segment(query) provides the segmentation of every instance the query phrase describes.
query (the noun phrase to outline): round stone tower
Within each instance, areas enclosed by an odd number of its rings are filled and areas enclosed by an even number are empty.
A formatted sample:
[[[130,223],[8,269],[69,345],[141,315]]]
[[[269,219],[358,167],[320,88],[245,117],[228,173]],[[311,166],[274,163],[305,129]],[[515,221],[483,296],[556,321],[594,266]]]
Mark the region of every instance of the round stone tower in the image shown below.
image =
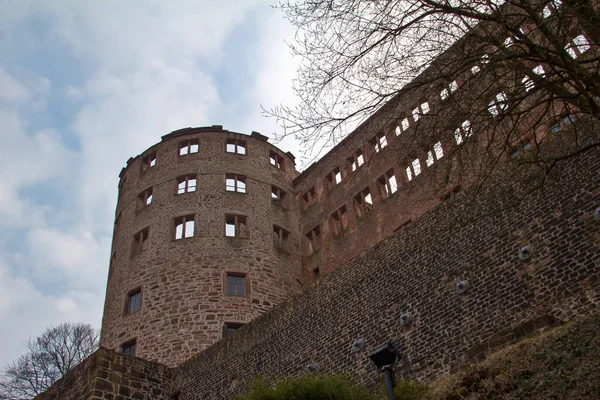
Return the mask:
[[[294,158],[267,142],[267,138],[257,132],[247,135],[226,131],[220,126],[180,129],[164,136],[161,141],[137,157],[129,159],[121,174],[100,345],[172,366],[179,364],[299,291],[301,271],[299,251],[298,212],[291,182],[298,174],[294,167]]]

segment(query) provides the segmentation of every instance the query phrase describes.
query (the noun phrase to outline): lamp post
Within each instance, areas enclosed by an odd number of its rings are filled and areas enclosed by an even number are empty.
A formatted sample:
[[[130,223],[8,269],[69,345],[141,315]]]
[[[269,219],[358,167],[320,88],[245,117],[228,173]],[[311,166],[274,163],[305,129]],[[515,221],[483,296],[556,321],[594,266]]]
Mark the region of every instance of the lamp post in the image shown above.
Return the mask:
[[[395,400],[393,389],[396,385],[393,369],[393,365],[397,362],[400,357],[398,352],[390,342],[386,342],[372,350],[369,356],[379,370],[383,371],[385,380],[387,395],[389,400]]]

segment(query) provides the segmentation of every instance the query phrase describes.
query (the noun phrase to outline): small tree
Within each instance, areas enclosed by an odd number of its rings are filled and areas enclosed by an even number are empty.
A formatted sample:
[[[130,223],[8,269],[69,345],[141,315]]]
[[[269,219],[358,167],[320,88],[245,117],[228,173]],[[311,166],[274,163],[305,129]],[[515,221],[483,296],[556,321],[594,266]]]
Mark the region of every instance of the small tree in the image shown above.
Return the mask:
[[[41,336],[28,342],[28,351],[2,370],[0,377],[0,399],[13,400],[30,399],[42,393],[64,375],[94,352],[98,347],[98,333],[90,324],[76,323],[64,323],[57,326],[47,328]]]

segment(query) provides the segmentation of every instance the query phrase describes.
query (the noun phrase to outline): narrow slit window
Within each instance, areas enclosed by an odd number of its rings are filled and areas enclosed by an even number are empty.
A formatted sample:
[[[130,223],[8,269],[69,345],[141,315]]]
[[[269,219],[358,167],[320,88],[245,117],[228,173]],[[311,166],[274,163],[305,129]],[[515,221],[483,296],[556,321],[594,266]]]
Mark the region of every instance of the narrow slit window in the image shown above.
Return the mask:
[[[411,167],[410,169],[410,165],[409,167],[406,167],[406,170],[407,180],[410,181],[413,179]]]
[[[179,143],[179,154],[180,156],[184,156],[189,154],[198,153],[199,149],[199,141],[197,140],[190,140],[188,141],[184,141]]]
[[[226,191],[242,193],[246,193],[246,177],[241,175],[233,174],[226,174]]]
[[[195,215],[188,215],[181,217],[175,218],[173,221],[173,239],[177,240],[194,237],[195,231]]]
[[[401,128],[399,127],[401,126],[396,126],[395,131],[396,136],[399,136],[402,132]]]
[[[369,188],[367,187],[357,194],[354,198],[354,205],[355,213],[359,218],[363,216],[369,212],[373,210],[373,203],[371,194]]]
[[[196,175],[188,175],[186,176],[182,176],[177,178],[177,194],[180,195],[185,193],[194,192],[196,191],[197,184],[197,180]]]
[[[226,149],[227,153],[237,154],[242,155],[246,155],[246,142],[241,140],[231,139],[227,139],[226,145]]]
[[[237,215],[226,215],[225,220],[225,235],[228,237],[235,237],[246,238],[248,237],[247,220],[245,216]]]

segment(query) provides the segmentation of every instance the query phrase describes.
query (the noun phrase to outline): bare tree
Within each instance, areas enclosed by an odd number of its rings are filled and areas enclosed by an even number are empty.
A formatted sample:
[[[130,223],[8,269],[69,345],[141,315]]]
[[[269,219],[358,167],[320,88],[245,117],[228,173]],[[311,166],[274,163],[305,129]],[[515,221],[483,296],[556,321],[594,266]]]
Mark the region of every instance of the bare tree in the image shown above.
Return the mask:
[[[27,353],[21,356],[14,362],[5,367],[0,376],[0,399],[15,400],[30,399],[43,392],[64,375],[94,352],[98,347],[98,332],[88,324],[76,323],[78,324],[64,323],[57,326],[48,328],[40,337],[29,341]]]
[[[354,128],[376,112],[386,116],[389,130],[399,125],[406,114],[401,98],[422,96],[426,92],[429,99],[453,98],[440,107],[424,111],[415,108],[419,122],[411,120],[413,144],[425,146],[434,139],[431,132],[455,132],[467,120],[469,132],[475,132],[463,146],[453,146],[451,153],[453,161],[466,160],[474,146],[487,155],[476,160],[470,156],[468,169],[487,179],[509,155],[517,154],[520,145],[528,138],[533,142],[527,157],[515,157],[517,162],[538,168],[543,176],[558,162],[600,145],[599,137],[587,137],[576,131],[559,145],[543,146],[550,136],[538,132],[541,125],[556,130],[575,121],[585,121],[585,131],[596,128],[600,117],[600,59],[597,45],[600,41],[600,15],[598,1],[592,0],[371,0],[284,0],[278,6],[297,28],[297,36],[290,48],[303,59],[294,89],[301,103],[296,107],[283,106],[267,111],[268,115],[278,118],[284,129],[282,137],[293,135],[309,149],[309,162],[336,144]]]

